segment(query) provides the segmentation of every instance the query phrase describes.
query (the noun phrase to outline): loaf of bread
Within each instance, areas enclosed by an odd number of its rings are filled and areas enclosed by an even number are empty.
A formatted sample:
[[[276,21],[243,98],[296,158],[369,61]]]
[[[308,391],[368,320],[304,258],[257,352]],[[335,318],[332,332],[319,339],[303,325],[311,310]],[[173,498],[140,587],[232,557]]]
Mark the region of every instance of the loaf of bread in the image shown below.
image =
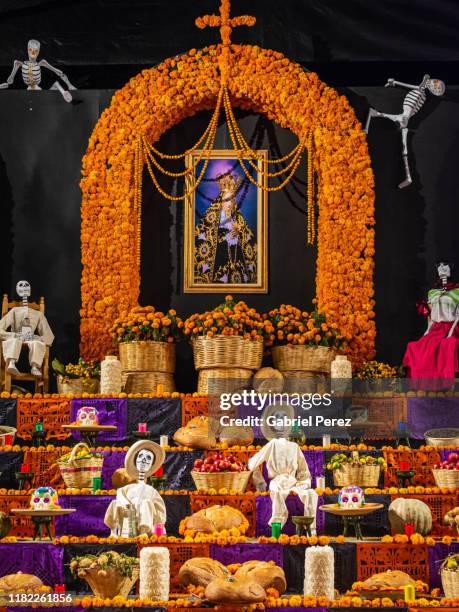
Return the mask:
[[[245,577],[228,576],[221,578],[217,578],[208,584],[205,591],[205,596],[207,600],[213,603],[228,604],[245,604],[261,602],[266,598],[266,592],[264,588],[249,578]]]
[[[229,447],[238,445],[241,446],[247,446],[253,443],[254,437],[254,433],[251,427],[247,426],[226,426],[222,428],[219,437],[219,441],[227,443]]]
[[[135,480],[130,477],[127,472],[125,468],[119,468],[113,472],[111,480],[113,488],[117,489],[127,485],[135,482]]]
[[[203,533],[214,533],[219,532],[225,529],[228,530],[234,527],[238,527],[244,523],[244,515],[238,510],[229,506],[214,505],[199,511],[190,516],[186,521],[186,529],[194,530]]]
[[[254,560],[243,563],[235,574],[235,578],[247,578],[257,583],[265,589],[272,588],[276,589],[281,594],[286,591],[287,585],[284,571],[272,561],[268,562]]]
[[[398,570],[388,570],[388,571],[373,575],[362,583],[367,587],[370,588],[378,587],[377,588],[397,589],[409,584],[415,585],[415,581],[407,574]]]
[[[186,446],[191,448],[207,450],[216,447],[215,424],[205,416],[199,416],[192,419],[183,427],[178,429],[174,434],[173,438],[176,443],[182,446]]]
[[[179,571],[179,581],[184,585],[204,586],[205,587],[216,578],[223,578],[229,574],[229,573],[226,567],[218,561],[208,557],[198,557],[187,560],[182,566]]]
[[[20,591],[38,591],[43,585],[42,581],[37,576],[18,572],[19,573],[3,576],[0,580],[0,593],[12,593]]]

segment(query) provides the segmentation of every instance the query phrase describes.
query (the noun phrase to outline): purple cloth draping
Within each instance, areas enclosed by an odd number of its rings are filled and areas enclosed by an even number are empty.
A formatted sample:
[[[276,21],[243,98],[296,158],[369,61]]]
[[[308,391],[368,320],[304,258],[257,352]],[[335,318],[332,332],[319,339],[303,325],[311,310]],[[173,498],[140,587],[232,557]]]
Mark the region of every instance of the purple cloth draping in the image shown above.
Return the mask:
[[[98,433],[98,441],[120,441],[126,439],[127,417],[127,398],[98,398],[82,399],[80,398],[71,400],[71,422],[76,421],[77,413],[80,408],[84,406],[90,406],[96,408],[98,412],[98,419],[99,425],[112,425],[117,427],[117,430]],[[76,439],[80,440],[81,436],[78,432],[72,432],[72,436]]]
[[[110,534],[110,530],[103,522],[106,510],[114,497],[106,495],[66,495],[60,497],[60,505],[64,508],[75,508],[76,512],[60,517],[56,517],[55,522],[55,528],[56,536],[69,535],[79,536],[96,535],[100,537],[106,537]]]
[[[274,561],[279,567],[283,567],[283,553],[282,546],[278,544],[255,544],[245,543],[226,546],[211,545],[210,550],[210,557],[219,561],[225,565],[237,563],[243,563],[250,560],[265,561]]]
[[[430,588],[442,587],[441,578],[439,572],[442,561],[451,553],[459,553],[459,543],[453,543],[448,545],[438,542],[433,546],[428,548],[429,564]]]
[[[127,429],[128,435],[133,431],[137,431],[138,423],[143,422],[147,423],[147,430],[151,432],[154,439],[158,440],[161,435],[167,435],[171,438],[174,433],[181,427],[181,412],[182,404],[180,398],[128,398],[128,410]]]
[[[271,517],[271,512],[272,506],[270,496],[256,496],[256,533],[257,537],[264,535],[271,536],[271,528],[268,522]],[[304,506],[298,496],[289,495],[286,501],[287,508],[289,513],[289,517],[282,531],[284,533],[288,535],[295,535],[295,526],[291,520],[290,516],[302,516],[304,513]],[[324,534],[324,521],[323,512],[318,510],[316,517],[316,528],[318,534]],[[319,496],[318,503],[318,509],[323,503],[323,498]]]
[[[109,451],[101,451],[104,457],[104,461],[102,471],[102,488],[106,490],[112,489],[112,476],[114,471],[120,468],[124,467],[124,463],[126,452],[121,450],[111,450]]]
[[[52,586],[63,583],[63,547],[54,545],[49,543],[35,542],[23,542],[12,544],[0,544],[0,576],[3,576],[19,572],[32,574],[38,576],[45,585]]]
[[[433,429],[448,428],[459,428],[459,397],[410,397],[408,400],[408,426],[411,437],[418,439],[424,439],[424,433],[429,430]]]

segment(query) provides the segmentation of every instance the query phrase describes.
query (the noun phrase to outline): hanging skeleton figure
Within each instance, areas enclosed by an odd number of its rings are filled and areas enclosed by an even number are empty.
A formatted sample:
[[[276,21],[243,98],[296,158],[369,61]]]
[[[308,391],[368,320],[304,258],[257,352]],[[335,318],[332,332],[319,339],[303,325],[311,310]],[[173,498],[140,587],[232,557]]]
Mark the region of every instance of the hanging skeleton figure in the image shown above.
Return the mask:
[[[372,117],[379,117],[386,118],[398,124],[402,135],[402,153],[406,177],[398,186],[401,189],[410,185],[412,181],[408,160],[408,150],[407,146],[408,128],[408,124],[410,120],[423,106],[426,100],[426,89],[436,96],[442,96],[445,91],[445,85],[441,80],[435,79],[431,79],[429,75],[424,75],[422,82],[418,85],[413,85],[397,81],[393,79],[389,79],[384,87],[391,87],[400,86],[410,90],[403,100],[403,111],[399,114],[395,114],[383,113],[373,108],[370,108],[365,128],[367,134]]]
[[[37,61],[40,50],[40,45],[39,41],[31,39],[28,43],[28,60],[24,61],[14,60],[13,70],[5,83],[0,84],[0,89],[5,89],[12,85],[19,68],[21,68],[22,79],[28,90],[41,90],[40,84],[41,82],[41,68],[46,68],[58,76],[67,86],[69,90],[76,90],[67,77],[62,71],[54,67],[44,59]],[[49,89],[59,91],[62,95],[64,99],[68,103],[72,101],[72,94],[63,88],[57,80]]]

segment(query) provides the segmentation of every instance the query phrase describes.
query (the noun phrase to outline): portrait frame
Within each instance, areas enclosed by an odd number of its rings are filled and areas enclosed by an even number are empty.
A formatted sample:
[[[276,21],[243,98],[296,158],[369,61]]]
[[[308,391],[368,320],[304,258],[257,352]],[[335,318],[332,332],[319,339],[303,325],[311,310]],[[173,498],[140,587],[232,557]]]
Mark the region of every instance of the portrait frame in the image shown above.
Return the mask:
[[[203,181],[184,201],[184,276],[183,287],[184,293],[233,293],[237,294],[268,293],[268,192],[254,185],[246,179],[246,183],[251,191],[250,205],[256,204],[256,215],[252,209],[251,216],[256,219],[255,235],[256,251],[256,279],[252,282],[233,283],[229,282],[201,282],[196,279],[195,266],[197,214],[196,207],[202,197],[202,186],[207,185]],[[239,176],[243,175],[243,170],[238,162],[237,152],[233,149],[220,149],[211,151],[208,165],[204,177],[212,173],[212,167],[217,162],[228,161],[234,165]],[[201,165],[207,155],[201,150],[195,150],[185,158],[186,169],[196,166],[197,161],[201,158]],[[267,186],[267,177],[262,175],[260,171],[261,160],[257,162],[258,170],[253,169],[247,162],[244,166],[251,171],[253,177],[259,185]],[[185,182],[185,190],[189,192],[202,168],[198,163],[194,174],[187,175]],[[265,148],[255,152],[263,159],[268,159],[268,152]]]

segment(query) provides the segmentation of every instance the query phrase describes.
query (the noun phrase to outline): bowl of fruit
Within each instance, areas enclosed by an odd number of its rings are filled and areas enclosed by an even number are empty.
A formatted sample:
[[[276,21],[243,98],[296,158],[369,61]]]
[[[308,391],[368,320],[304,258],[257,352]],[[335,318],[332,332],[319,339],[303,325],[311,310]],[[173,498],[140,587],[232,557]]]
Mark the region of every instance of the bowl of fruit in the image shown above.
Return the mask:
[[[459,598],[459,554],[451,554],[442,563],[440,572],[443,590],[447,598]]]
[[[434,465],[432,470],[437,487],[455,489],[459,487],[459,453],[455,452],[451,452],[447,455],[447,459]]]
[[[210,454],[203,459],[197,459],[194,464],[191,474],[197,489],[216,489],[217,491],[222,488],[231,489],[240,492],[244,492],[246,488],[251,475],[245,463],[239,460],[233,455],[226,455],[216,452]]]

